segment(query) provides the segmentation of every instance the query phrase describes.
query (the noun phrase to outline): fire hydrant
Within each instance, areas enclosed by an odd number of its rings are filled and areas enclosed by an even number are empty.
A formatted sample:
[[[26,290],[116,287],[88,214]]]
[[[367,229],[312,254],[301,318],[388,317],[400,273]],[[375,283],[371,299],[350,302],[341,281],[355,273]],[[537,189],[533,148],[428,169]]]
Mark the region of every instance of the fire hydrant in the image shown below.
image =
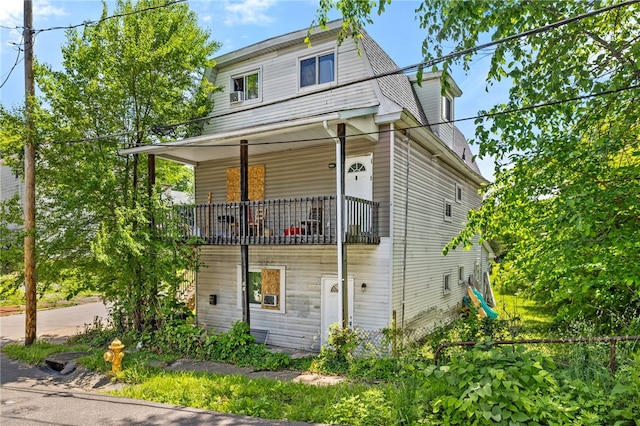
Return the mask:
[[[120,340],[116,338],[109,346],[109,350],[104,353],[103,357],[105,361],[112,363],[112,367],[111,374],[119,373],[122,369],[122,359],[125,355],[123,351],[124,347],[125,347]]]

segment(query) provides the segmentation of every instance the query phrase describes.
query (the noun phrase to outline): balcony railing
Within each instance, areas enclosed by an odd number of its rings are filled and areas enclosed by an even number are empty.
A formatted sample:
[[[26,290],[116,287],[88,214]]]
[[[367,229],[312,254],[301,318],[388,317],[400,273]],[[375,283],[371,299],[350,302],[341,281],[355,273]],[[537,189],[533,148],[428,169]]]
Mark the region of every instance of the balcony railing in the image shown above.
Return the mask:
[[[335,196],[321,196],[315,197],[209,204],[175,207],[183,225],[184,233],[183,238],[198,237],[190,239],[206,245],[276,245],[299,244],[334,244],[338,243],[337,230],[337,201]],[[349,243],[370,244],[378,244],[380,240],[378,230],[378,203],[347,196],[345,200],[345,214],[346,218],[345,241]]]

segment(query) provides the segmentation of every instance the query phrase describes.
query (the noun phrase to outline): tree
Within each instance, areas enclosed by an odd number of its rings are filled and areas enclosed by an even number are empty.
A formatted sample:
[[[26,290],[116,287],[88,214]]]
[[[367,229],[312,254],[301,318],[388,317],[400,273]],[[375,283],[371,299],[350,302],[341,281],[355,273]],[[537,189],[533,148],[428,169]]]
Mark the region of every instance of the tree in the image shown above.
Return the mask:
[[[487,187],[482,207],[470,214],[467,227],[445,250],[471,242],[471,236],[480,232],[487,239],[497,238],[513,242],[504,259],[512,272],[504,281],[516,285],[558,313],[558,318],[567,321],[583,316],[596,323],[603,331],[616,331],[640,316],[640,187],[640,105],[638,98],[640,44],[639,5],[628,4],[531,35],[498,44],[491,53],[491,65],[486,79],[488,91],[492,84],[503,79],[511,80],[509,101],[490,110],[494,117],[477,119],[476,139],[480,156],[491,155],[497,160],[495,182]],[[427,60],[443,55],[442,43],[455,43],[455,50],[468,49],[487,39],[497,40],[618,3],[613,1],[572,2],[552,1],[474,1],[456,2],[437,0],[422,3],[416,12],[427,35],[423,45]],[[468,54],[442,63],[445,73],[458,63],[471,72],[475,54]],[[367,23],[358,12],[346,16],[345,26],[355,32]],[[333,5],[321,4],[320,17]],[[361,2],[348,2],[355,8]],[[577,100],[556,103],[572,98]]]
[[[148,179],[148,163],[140,155],[120,156],[118,150],[162,141],[168,131],[172,139],[198,134],[199,126],[193,119],[206,116],[212,108],[209,96],[214,87],[202,78],[204,70],[212,64],[208,58],[217,50],[218,44],[209,40],[209,34],[198,26],[196,17],[186,4],[167,4],[160,0],[118,0],[112,18],[105,3],[101,21],[96,25],[86,25],[82,31],[70,30],[63,50],[63,70],[55,71],[43,64],[37,64],[35,70],[36,80],[42,93],[39,121],[38,201],[40,214],[38,218],[38,274],[41,281],[49,283],[71,276],[79,283],[77,290],[91,288],[97,290],[114,303],[118,322],[125,328],[145,329],[156,325],[163,294],[172,294],[171,290],[180,280],[179,270],[193,260],[188,248],[158,234],[159,224],[166,232],[172,215],[161,198],[160,181],[155,186]],[[174,184],[184,179],[183,166],[168,162],[157,161],[158,178]],[[173,124],[182,122],[195,123],[179,126]]]

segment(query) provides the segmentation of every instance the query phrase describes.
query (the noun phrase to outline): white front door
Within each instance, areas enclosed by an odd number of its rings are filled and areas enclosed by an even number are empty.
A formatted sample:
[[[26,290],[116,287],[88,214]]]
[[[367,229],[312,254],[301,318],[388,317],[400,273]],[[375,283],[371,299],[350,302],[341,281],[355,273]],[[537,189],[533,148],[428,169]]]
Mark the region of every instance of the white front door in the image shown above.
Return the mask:
[[[321,286],[322,290],[321,299],[321,340],[322,345],[326,344],[328,335],[329,327],[336,322],[341,324],[342,314],[342,286],[338,284],[338,276],[323,276],[321,280]],[[348,309],[349,315],[348,322],[349,326],[353,326],[353,311],[354,289],[354,281],[351,277],[348,281]]]
[[[372,165],[372,153],[362,156],[350,157],[346,159],[345,166],[345,195],[351,196],[367,200],[372,202]]]

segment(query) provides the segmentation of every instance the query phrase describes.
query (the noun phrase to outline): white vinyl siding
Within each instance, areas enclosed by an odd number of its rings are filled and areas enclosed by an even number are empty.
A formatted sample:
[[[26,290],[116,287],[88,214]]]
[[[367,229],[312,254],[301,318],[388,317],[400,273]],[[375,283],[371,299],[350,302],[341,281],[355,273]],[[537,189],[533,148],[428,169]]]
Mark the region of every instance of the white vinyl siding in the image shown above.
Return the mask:
[[[269,330],[269,344],[307,350],[319,350],[321,316],[321,276],[329,274],[335,274],[337,270],[337,250],[335,246],[255,246],[250,249],[250,264],[266,268],[279,266],[286,266],[285,296],[286,312],[277,315],[264,309],[252,309],[250,319],[252,328]],[[199,250],[203,265],[198,274],[197,299],[197,321],[218,333],[229,329],[234,322],[242,319],[242,309],[238,308],[237,273],[236,266],[240,259],[240,248],[232,246],[204,246]],[[379,246],[349,246],[349,276],[355,279],[354,324],[363,330],[380,330],[389,326],[390,312],[388,304],[389,272],[385,265],[389,255],[389,240],[385,239]],[[217,294],[217,304],[211,306],[208,302],[210,294]],[[366,292],[361,291],[362,282],[367,284]]]
[[[444,257],[441,249],[461,230],[468,210],[477,206],[481,201],[475,185],[466,181],[441,160],[436,161],[426,152],[412,143],[409,176],[409,202],[407,207],[405,196],[407,181],[407,143],[395,140],[394,159],[393,231],[393,296],[392,303],[400,325],[404,299],[404,326],[425,328],[445,321],[453,315],[464,294],[464,287],[451,284],[449,294],[445,296],[443,290],[445,274],[455,277],[461,266],[467,271],[472,271],[479,258],[479,250],[466,251],[461,248],[451,251]],[[460,204],[452,205],[452,216],[450,221],[443,221],[443,200],[452,198],[456,181],[464,188],[465,196]],[[406,244],[406,265],[402,265]],[[405,239],[405,214],[408,219]]]
[[[373,88],[374,81],[369,81],[344,87],[331,92],[331,96],[327,96],[326,92],[310,94],[312,87],[300,93],[298,72],[291,72],[299,66],[300,48],[297,46],[284,49],[276,55],[271,53],[258,56],[248,61],[239,63],[229,67],[217,69],[212,83],[216,85],[226,85],[234,76],[255,68],[260,63],[261,75],[261,102],[265,105],[257,109],[242,111],[242,104],[230,104],[228,92],[217,91],[212,95],[214,109],[212,113],[213,119],[206,123],[203,130],[205,134],[245,128],[249,122],[253,126],[264,124],[281,122],[283,116],[290,120],[332,112],[339,112],[351,109],[378,105],[379,101]],[[335,52],[335,62],[339,69],[335,73],[335,85],[361,78],[369,72],[352,41],[345,41],[339,48],[335,49],[335,38],[325,41],[318,40],[313,47],[302,52],[312,55],[320,55],[330,50]],[[276,102],[285,99],[291,99],[285,103]],[[233,110],[237,112],[230,115],[224,115]],[[214,118],[220,113],[220,118]]]

